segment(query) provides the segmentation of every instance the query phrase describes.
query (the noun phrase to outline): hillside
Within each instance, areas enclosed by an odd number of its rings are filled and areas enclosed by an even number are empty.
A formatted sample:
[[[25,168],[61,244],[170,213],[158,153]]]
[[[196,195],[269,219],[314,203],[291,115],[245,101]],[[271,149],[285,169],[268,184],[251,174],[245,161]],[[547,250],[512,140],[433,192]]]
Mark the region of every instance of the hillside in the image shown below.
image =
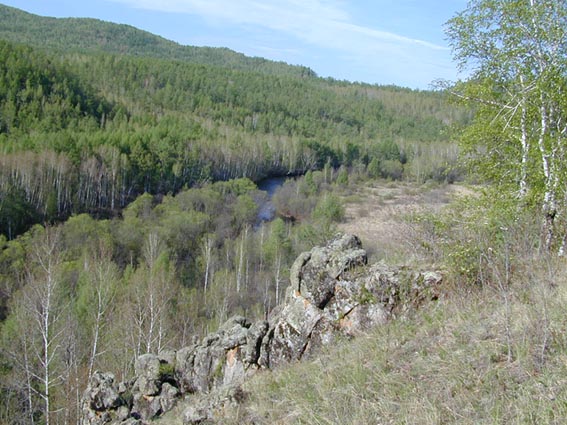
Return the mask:
[[[471,0],[465,10],[447,23],[447,34],[459,65],[471,68],[470,78],[441,93],[321,79],[299,68],[247,59],[222,50],[203,50],[203,62],[188,61],[189,50],[132,28],[88,20],[54,20],[5,9],[16,25],[0,41],[0,424],[182,424],[215,422],[225,424],[366,424],[563,424],[567,415],[566,261],[567,239],[567,43],[567,2],[518,2]],[[272,198],[255,184],[267,177],[279,177]],[[467,101],[464,107],[451,102],[454,97]],[[259,213],[266,207],[275,213],[266,217]]]
[[[252,58],[225,48],[220,48],[185,46],[127,25],[121,25],[94,19],[78,18],[54,18],[37,16],[12,7],[0,5],[0,39],[49,49],[60,52],[104,52],[118,54],[166,59],[276,75],[287,75],[301,77],[315,77],[315,72],[306,67],[289,65],[285,63],[271,61],[261,58]]]
[[[182,187],[246,176],[255,181],[274,175],[300,174],[329,165],[335,169],[342,166],[377,176],[423,180],[430,178],[445,179],[454,154],[444,146],[450,143],[452,127],[467,123],[471,116],[465,109],[453,107],[442,93],[413,91],[389,86],[373,86],[306,77],[298,68],[272,62],[222,54],[213,49],[187,48],[129,27],[83,19],[64,20],[38,17],[8,7],[0,7],[5,19],[0,19],[2,65],[0,69],[0,141],[2,169],[0,176],[0,231],[11,239],[35,222],[61,220],[74,213],[88,212],[100,217],[113,216],[143,191],[154,194],[177,193]],[[194,50],[203,60],[189,60]]]
[[[374,179],[447,182],[463,176],[453,170],[457,155],[452,141],[454,128],[469,122],[470,111],[451,105],[444,93],[414,91],[395,87],[352,84],[302,75],[301,68],[247,59],[235,66],[222,50],[204,50],[206,58],[200,64],[183,58],[191,51],[128,27],[87,20],[57,20],[37,17],[7,8],[1,25],[16,25],[0,39],[0,402],[0,423],[25,423],[46,421],[75,423],[80,415],[79,396],[96,370],[113,370],[122,379],[129,379],[135,368],[135,359],[143,353],[182,347],[216,329],[234,314],[258,320],[283,303],[291,265],[296,255],[332,238],[345,214],[340,198],[362,182]],[[278,218],[267,222],[257,215],[267,197],[254,183],[269,176],[290,176],[273,199]],[[104,51],[91,36],[95,28],[98,39],[111,40],[112,51]],[[149,37],[137,54],[135,38]]]

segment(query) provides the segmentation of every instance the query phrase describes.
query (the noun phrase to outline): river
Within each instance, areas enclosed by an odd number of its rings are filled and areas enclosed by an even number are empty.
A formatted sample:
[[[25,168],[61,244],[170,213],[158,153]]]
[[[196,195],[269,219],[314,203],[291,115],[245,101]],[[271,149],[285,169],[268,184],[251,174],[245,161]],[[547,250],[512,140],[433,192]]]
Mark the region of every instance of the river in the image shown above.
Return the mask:
[[[278,188],[282,186],[289,177],[282,176],[280,177],[272,177],[264,179],[257,183],[258,189],[267,193],[266,201],[260,206],[258,214],[258,222],[270,221],[274,219],[276,213],[275,208],[272,202],[272,198]]]

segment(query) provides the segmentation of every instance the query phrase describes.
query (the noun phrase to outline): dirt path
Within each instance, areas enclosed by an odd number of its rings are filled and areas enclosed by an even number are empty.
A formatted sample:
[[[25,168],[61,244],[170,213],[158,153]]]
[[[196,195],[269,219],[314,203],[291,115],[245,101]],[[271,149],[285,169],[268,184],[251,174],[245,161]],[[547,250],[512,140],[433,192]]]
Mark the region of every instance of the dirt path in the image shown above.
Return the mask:
[[[410,226],[404,221],[404,217],[414,212],[437,212],[447,205],[457,195],[468,193],[468,189],[460,185],[426,185],[418,186],[414,184],[393,182],[373,182],[359,188],[355,193],[342,195],[346,211],[345,222],[338,225],[341,231],[354,234],[360,238],[372,261],[383,259],[399,262],[405,262],[410,258],[404,258],[412,255],[412,242],[415,243]]]

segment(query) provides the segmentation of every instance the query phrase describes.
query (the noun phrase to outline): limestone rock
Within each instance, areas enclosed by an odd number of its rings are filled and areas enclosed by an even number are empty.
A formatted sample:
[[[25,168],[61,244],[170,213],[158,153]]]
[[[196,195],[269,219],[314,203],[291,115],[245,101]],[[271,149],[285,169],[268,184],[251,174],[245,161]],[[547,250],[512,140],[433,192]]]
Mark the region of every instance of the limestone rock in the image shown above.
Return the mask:
[[[308,253],[302,253],[294,263],[291,270],[291,283],[293,288],[318,308],[323,308],[333,295],[335,283],[342,273],[356,266],[363,265],[367,262],[366,252],[361,247],[361,242],[356,236],[348,235],[338,237],[325,247],[315,247]]]
[[[206,409],[202,408],[193,407],[191,406],[185,410],[184,414],[183,423],[185,425],[193,425],[200,424],[209,419],[209,413]]]
[[[139,391],[142,396],[153,396],[159,393],[161,389],[160,372],[160,360],[156,355],[150,354],[144,354],[135,361],[135,373],[137,377],[135,385],[135,390]]]
[[[159,400],[162,412],[166,412],[170,410],[174,407],[176,401],[180,393],[179,389],[166,382],[162,385],[162,389]]]

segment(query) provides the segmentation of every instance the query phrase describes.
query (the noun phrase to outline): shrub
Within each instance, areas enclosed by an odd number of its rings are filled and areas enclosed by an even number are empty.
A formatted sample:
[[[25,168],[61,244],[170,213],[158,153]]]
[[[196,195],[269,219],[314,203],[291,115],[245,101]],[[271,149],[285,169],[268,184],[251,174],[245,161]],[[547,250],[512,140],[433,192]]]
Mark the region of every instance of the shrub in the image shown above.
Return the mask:
[[[314,220],[317,220],[329,222],[339,222],[344,219],[345,211],[339,199],[336,195],[330,194],[326,194],[318,203],[315,208],[312,216]]]

